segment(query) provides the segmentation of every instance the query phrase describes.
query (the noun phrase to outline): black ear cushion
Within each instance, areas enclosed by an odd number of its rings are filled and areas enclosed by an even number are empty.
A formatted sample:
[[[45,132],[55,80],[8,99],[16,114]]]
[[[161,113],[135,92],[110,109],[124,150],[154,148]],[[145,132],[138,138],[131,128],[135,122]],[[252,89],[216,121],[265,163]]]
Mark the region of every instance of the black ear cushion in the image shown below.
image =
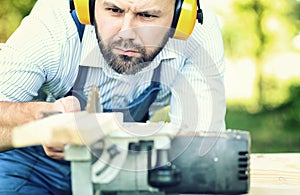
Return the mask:
[[[69,0],[70,8],[71,11],[75,10],[74,0],[73,2],[73,0]]]
[[[177,26],[180,14],[181,14],[181,8],[184,0],[176,0],[175,5],[173,20],[171,26],[173,32],[174,30],[174,33]]]
[[[93,26],[94,24],[95,18],[94,20],[95,14],[94,15],[95,11],[95,0],[89,0],[89,8],[90,22]]]

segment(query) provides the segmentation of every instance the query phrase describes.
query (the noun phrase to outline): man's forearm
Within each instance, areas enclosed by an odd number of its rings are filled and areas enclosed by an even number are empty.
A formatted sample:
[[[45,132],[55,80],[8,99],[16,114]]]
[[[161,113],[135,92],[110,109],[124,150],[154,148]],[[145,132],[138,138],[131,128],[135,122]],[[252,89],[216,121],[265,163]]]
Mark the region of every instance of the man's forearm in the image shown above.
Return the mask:
[[[11,129],[13,128],[5,127],[0,127],[0,152],[8,150],[13,149],[12,142]]]
[[[58,104],[45,102],[0,102],[0,151],[8,150],[13,148],[12,141],[12,135],[11,130],[15,127],[34,120],[38,119],[42,117],[42,112],[55,111],[61,111],[62,107]]]
[[[54,111],[58,111],[62,109],[57,106],[57,104],[45,102],[0,102],[0,127],[13,127],[35,120],[41,118],[43,112]]]
[[[0,102],[0,151],[8,150],[13,148],[12,141],[12,129],[15,127],[43,117],[43,112],[75,112],[80,111],[80,104],[78,100],[73,96],[69,96],[60,99],[52,103],[46,102]]]

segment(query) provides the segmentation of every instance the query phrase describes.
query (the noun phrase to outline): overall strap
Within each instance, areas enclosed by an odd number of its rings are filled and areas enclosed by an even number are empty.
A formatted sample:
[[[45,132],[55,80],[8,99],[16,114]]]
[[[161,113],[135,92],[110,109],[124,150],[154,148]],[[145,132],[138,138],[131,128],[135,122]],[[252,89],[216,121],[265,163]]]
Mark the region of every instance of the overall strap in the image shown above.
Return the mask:
[[[79,69],[77,77],[73,86],[69,92],[68,92],[66,96],[72,95],[73,96],[77,97],[80,103],[81,110],[84,110],[86,107],[87,102],[87,98],[84,94],[83,92],[85,83],[86,83],[87,74],[88,74],[89,67],[85,66],[79,66]]]
[[[124,121],[127,122],[134,122],[132,121],[141,122],[146,122],[148,119],[148,112],[151,105],[155,100],[160,89],[160,85],[159,80],[160,76],[161,66],[159,66],[154,70],[153,74],[150,86],[149,86],[134,100],[125,108],[104,108],[103,111],[106,112],[122,112],[124,115]],[[86,82],[89,67],[83,66],[79,66],[79,71],[76,80],[72,89],[68,92],[66,96],[71,95],[77,97],[80,103],[81,109],[84,110],[86,106],[87,102],[87,98],[83,92],[84,86]]]
[[[152,104],[155,100],[161,88],[159,80],[160,78],[161,67],[159,64],[159,66],[155,68],[153,74],[151,82],[149,86],[135,99],[126,107],[122,108],[104,109],[103,108],[104,112],[121,112],[123,113],[123,117],[125,122],[146,122],[149,118],[149,109]]]
[[[86,98],[81,91],[83,91],[83,88],[86,80],[86,76],[88,71],[88,67],[83,67],[79,66],[79,71],[75,82],[73,87],[72,88],[67,94],[66,96],[71,95],[73,95],[77,97],[80,103],[82,111],[85,108],[86,104]],[[85,27],[85,25],[81,23],[80,22],[77,15],[74,4],[73,0],[71,0],[69,1],[70,5],[70,13],[76,26],[80,42],[82,41],[83,34]]]

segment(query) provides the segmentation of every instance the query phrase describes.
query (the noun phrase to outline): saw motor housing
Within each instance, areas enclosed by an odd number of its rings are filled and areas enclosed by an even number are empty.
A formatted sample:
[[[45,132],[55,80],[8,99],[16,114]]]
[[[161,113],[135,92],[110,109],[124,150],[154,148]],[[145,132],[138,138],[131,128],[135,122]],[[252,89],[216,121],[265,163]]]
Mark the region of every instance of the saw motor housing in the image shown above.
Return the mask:
[[[250,149],[250,135],[248,131],[234,130],[227,130],[224,132],[181,133],[170,139],[166,137],[130,139],[123,143],[122,147],[127,149],[124,155],[118,145],[112,144],[108,147],[108,144],[102,143],[98,143],[98,151],[94,148],[83,146],[67,146],[65,150],[65,158],[71,161],[72,181],[73,195],[82,194],[140,194],[197,194],[201,193],[210,194],[242,194],[248,192],[250,183],[249,165]],[[116,159],[118,155],[123,159],[121,164],[116,160],[112,163]],[[101,161],[102,156],[108,156],[107,160]]]

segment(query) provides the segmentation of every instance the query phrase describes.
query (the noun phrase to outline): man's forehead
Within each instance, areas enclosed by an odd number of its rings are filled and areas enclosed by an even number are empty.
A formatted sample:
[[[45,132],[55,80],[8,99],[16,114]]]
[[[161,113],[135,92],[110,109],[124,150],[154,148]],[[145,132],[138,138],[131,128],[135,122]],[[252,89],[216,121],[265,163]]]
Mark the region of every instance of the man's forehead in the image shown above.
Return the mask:
[[[133,8],[133,7],[140,8],[148,8],[152,6],[157,7],[155,6],[159,7],[171,5],[173,4],[170,4],[174,2],[174,0],[96,0],[98,1],[102,1],[102,3],[111,4],[122,6],[129,6]]]

